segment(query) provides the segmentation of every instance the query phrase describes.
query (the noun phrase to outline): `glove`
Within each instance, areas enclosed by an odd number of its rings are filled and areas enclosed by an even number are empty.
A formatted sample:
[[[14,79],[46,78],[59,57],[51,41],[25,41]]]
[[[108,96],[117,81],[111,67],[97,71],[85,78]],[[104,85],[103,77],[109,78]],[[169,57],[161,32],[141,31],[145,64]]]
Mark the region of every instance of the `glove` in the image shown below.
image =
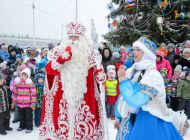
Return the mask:
[[[57,62],[60,64],[62,64],[70,60],[72,56],[71,47],[69,46],[67,46],[65,50],[61,55],[61,56],[58,57],[56,61]]]

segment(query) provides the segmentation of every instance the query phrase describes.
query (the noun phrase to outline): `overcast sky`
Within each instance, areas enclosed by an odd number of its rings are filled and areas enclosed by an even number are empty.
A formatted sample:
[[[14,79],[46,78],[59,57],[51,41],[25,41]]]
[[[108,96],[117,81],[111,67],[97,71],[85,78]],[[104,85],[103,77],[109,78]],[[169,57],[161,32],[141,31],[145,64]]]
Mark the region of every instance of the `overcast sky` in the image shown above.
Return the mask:
[[[62,23],[64,27],[64,38],[65,36],[65,25],[70,21],[75,20],[75,0],[34,0],[36,8],[35,9],[35,32],[36,36],[41,38],[60,39],[62,38]],[[0,34],[16,34],[14,35],[21,34],[29,34],[31,37],[33,34],[32,5],[33,0],[0,0],[0,18],[1,16],[0,25]],[[90,35],[90,19],[93,18],[95,22],[95,25],[99,34],[99,41],[102,41],[100,36],[108,31],[107,24],[107,19],[105,18],[109,12],[106,6],[111,0],[78,0],[78,21],[84,23],[87,28],[87,34]]]

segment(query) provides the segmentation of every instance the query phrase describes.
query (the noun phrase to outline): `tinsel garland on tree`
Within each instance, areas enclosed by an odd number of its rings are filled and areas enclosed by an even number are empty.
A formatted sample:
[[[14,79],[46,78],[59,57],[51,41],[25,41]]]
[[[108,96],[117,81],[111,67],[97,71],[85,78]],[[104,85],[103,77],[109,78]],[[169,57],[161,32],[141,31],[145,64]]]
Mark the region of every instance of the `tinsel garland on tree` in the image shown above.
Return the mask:
[[[111,31],[104,35],[104,38],[114,45],[124,45],[130,44],[138,38],[143,35],[144,35],[155,41],[158,44],[163,42],[167,43],[171,42],[176,44],[181,43],[190,38],[190,0],[114,0],[109,4],[109,8],[111,11],[108,16],[109,20],[109,26]],[[119,5],[117,9],[113,9],[112,2]]]

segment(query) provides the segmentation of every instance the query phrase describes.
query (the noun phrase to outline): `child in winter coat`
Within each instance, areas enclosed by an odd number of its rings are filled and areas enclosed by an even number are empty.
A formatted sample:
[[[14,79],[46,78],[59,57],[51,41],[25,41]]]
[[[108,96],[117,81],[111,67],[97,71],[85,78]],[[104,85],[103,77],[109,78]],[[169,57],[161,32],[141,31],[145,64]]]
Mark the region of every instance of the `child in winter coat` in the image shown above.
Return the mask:
[[[115,117],[114,111],[115,109],[115,104],[117,100],[119,93],[119,83],[117,79],[116,81],[116,75],[115,66],[113,65],[108,65],[107,68],[107,77],[109,78],[107,78],[105,86],[106,86],[106,96],[107,94],[106,101],[106,107],[107,117],[111,117],[111,119],[114,119]]]
[[[21,54],[17,54],[16,57],[16,66],[19,66],[23,64],[23,58]]]
[[[9,127],[10,123],[10,115],[9,108],[8,95],[5,83],[4,75],[0,72],[0,135],[5,135],[8,133],[5,131],[12,131],[12,129],[13,128]]]
[[[43,58],[38,65],[37,70],[36,68],[36,73],[41,73],[45,74],[45,68],[47,64],[48,60],[47,62],[45,58]]]
[[[37,97],[37,99],[35,111],[35,115],[34,120],[35,124],[37,127],[40,126],[41,112],[43,98],[44,90],[44,81],[45,75],[41,73],[39,73],[38,75],[37,73],[35,80],[36,78],[36,84],[35,82]]]
[[[182,70],[182,66],[181,65],[177,65],[175,69],[174,70],[174,75],[172,77],[172,86],[173,84],[172,89],[172,96],[175,97],[176,97],[177,91],[177,86],[179,83],[179,82],[181,79],[180,75],[181,75]]]
[[[10,85],[10,89],[12,93],[12,96],[14,96],[14,92],[15,82],[15,78],[20,76],[21,72],[26,68],[27,68],[27,65],[23,64],[17,67],[15,72],[13,74],[11,78]],[[20,121],[18,108],[17,104],[15,104],[14,109],[14,117],[12,123],[15,123]],[[13,107],[12,108],[13,110]]]
[[[174,70],[174,75],[172,77],[172,92],[170,106],[174,111],[177,111],[178,110],[179,100],[178,102],[177,91],[177,87],[179,83],[180,79],[181,81],[180,74],[181,76],[182,66],[181,65],[177,65],[175,69]]]
[[[156,57],[157,55],[156,63],[156,67],[159,72],[164,68],[165,69],[167,69],[167,79],[170,80],[171,80],[172,76],[172,68],[168,60],[164,59],[162,52],[158,51],[157,50]]]
[[[185,110],[186,115],[187,114],[189,120],[190,118],[190,72],[186,74],[186,78],[185,80],[181,80],[178,85],[177,88],[177,97],[181,98],[180,99],[179,108],[179,110]]]
[[[171,82],[167,79],[167,75],[168,71],[166,68],[162,68],[160,71],[161,76],[163,77],[166,90],[166,103],[169,104],[170,102],[170,97],[172,93],[172,86]]]
[[[30,133],[33,129],[33,115],[32,110],[35,110],[36,98],[36,88],[34,84],[30,78],[31,73],[29,68],[26,68],[21,72],[20,77],[15,78],[15,84],[14,91],[12,96],[12,100],[13,106],[16,104],[17,104],[19,113],[20,121],[20,125],[18,129],[16,130],[21,131],[26,128],[26,133]]]

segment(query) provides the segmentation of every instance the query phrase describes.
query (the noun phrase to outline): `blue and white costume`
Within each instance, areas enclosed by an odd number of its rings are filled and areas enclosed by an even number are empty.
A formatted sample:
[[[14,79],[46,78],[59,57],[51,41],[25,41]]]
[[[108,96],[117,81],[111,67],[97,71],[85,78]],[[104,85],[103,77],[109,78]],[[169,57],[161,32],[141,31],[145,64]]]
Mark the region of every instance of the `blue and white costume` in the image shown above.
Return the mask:
[[[117,140],[181,140],[183,139],[176,128],[173,123],[175,118],[173,117],[175,113],[171,110],[167,108],[165,100],[166,96],[163,78],[160,74],[156,69],[156,63],[155,65],[156,57],[155,53],[156,51],[156,45],[151,41],[143,37],[142,37],[133,44],[133,48],[137,47],[143,51],[144,53],[143,57],[140,62],[135,62],[131,68],[126,71],[126,80],[120,81],[120,90],[121,94],[117,101],[116,106],[115,114],[120,123],[118,130]],[[136,114],[136,118],[134,123],[132,123],[132,114]],[[144,71],[144,73],[141,72]]]

